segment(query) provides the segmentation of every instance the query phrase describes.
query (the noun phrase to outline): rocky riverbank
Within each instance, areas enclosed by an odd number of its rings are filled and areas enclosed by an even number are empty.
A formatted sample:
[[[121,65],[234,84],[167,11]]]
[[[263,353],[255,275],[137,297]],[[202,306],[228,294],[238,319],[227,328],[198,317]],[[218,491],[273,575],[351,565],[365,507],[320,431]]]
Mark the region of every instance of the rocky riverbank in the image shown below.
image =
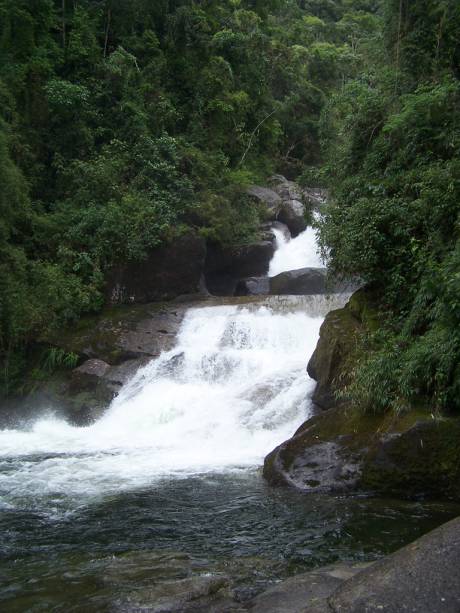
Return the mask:
[[[460,419],[453,416],[436,414],[428,408],[415,408],[396,414],[365,413],[348,401],[344,395],[354,363],[359,357],[361,335],[378,327],[378,314],[371,292],[360,290],[352,298],[345,308],[330,312],[322,325],[319,343],[308,365],[308,372],[318,382],[313,397],[317,413],[299,428],[293,437],[281,444],[267,456],[264,466],[264,476],[271,484],[292,486],[306,492],[319,491],[363,491],[402,497],[430,496],[434,498],[460,500]]]

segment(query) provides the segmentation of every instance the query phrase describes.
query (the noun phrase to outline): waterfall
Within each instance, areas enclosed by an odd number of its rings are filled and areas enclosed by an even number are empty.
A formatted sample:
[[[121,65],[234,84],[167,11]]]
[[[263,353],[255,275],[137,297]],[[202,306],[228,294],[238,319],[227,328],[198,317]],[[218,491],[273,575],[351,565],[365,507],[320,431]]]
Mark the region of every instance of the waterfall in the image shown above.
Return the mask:
[[[315,383],[308,378],[305,369],[308,358],[315,348],[323,315],[318,300],[323,311],[329,308],[325,298],[309,299],[311,315],[307,313],[305,300],[241,304],[192,308],[186,314],[174,349],[161,355],[139,371],[121,392],[101,419],[90,427],[78,428],[51,416],[31,424],[28,430],[5,430],[0,432],[0,498],[7,506],[24,497],[62,496],[93,497],[100,493],[141,487],[162,476],[199,474],[210,471],[225,471],[260,465],[268,452],[293,433],[309,414],[309,397]]]
[[[272,230],[276,238],[276,251],[270,263],[268,276],[272,277],[286,271],[295,270],[308,267],[323,267],[324,264],[318,252],[316,232],[313,227],[309,227],[295,238],[289,239],[285,235],[281,230],[275,228]]]

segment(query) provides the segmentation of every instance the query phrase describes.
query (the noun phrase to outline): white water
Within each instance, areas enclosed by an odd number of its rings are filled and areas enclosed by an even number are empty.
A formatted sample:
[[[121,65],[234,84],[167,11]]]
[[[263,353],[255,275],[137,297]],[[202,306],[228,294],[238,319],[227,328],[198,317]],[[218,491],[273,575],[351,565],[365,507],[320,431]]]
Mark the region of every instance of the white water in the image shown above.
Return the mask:
[[[222,306],[193,309],[187,312],[174,350],[165,353],[138,372],[100,420],[90,427],[78,428],[52,417],[38,421],[28,431],[6,430],[0,432],[0,502],[6,505],[45,496],[55,499],[61,495],[87,499],[105,492],[141,487],[162,476],[229,470],[260,465],[268,452],[292,434],[308,414],[313,381],[306,376],[306,363],[316,344],[322,317],[306,315],[305,309],[286,312],[255,304],[248,306]]]
[[[286,271],[295,270],[308,267],[323,267],[324,264],[318,251],[316,232],[313,227],[309,227],[296,237],[291,239],[287,238],[283,232],[277,229],[272,230],[276,238],[276,250],[270,264],[268,276],[272,277]]]

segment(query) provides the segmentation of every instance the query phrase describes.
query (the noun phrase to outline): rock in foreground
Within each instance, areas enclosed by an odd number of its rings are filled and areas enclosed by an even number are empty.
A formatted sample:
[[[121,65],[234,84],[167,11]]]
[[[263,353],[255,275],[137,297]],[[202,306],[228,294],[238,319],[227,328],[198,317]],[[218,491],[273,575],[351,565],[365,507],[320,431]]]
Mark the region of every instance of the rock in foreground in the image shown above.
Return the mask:
[[[255,613],[378,613],[400,613],[404,611],[415,613],[458,613],[460,607],[460,519],[456,518],[436,529],[407,546],[363,569],[358,565],[344,564],[327,567],[293,577],[264,592],[253,600],[249,609]]]

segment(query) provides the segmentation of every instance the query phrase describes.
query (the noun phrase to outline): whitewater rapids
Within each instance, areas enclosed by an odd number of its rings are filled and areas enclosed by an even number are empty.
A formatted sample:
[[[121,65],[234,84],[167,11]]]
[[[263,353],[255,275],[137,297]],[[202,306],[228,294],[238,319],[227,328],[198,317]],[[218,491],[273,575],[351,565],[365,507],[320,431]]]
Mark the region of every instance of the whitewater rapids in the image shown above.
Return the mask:
[[[276,241],[276,250],[270,263],[268,276],[272,277],[286,271],[296,270],[308,267],[320,268],[325,266],[318,249],[316,230],[312,227],[307,227],[307,229],[296,237],[292,238],[287,237],[281,230],[275,228],[271,231],[274,233]]]
[[[318,311],[309,316],[301,300],[298,307],[286,310],[259,304],[214,306],[189,309],[185,317],[175,347],[141,369],[124,388],[101,419],[90,427],[78,428],[52,416],[37,421],[27,430],[4,430],[0,432],[0,501],[8,507],[28,498],[71,496],[81,499],[112,491],[127,490],[145,486],[161,477],[232,471],[260,465],[269,451],[292,434],[308,415],[314,382],[306,376],[305,366],[317,342],[322,316]]]

